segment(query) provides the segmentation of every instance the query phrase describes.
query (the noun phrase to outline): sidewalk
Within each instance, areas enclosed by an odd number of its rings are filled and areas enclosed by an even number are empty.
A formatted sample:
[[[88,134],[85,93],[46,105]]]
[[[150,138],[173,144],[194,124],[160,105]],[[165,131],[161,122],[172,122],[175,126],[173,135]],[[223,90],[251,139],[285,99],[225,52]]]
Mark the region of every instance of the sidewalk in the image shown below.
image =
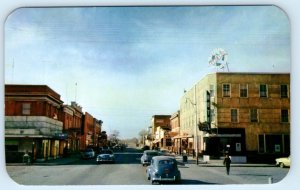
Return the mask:
[[[64,157],[53,159],[42,161],[36,161],[30,164],[29,165],[60,165],[66,165],[71,164],[79,160],[80,160],[80,154],[74,154],[67,157]],[[7,166],[15,166],[22,165],[26,165],[28,164],[22,163],[6,163]]]
[[[201,159],[203,158],[199,158],[198,162],[198,166],[201,167],[224,167],[223,163],[223,159],[212,159],[206,162]],[[233,163],[232,162],[231,167],[275,167],[275,165],[274,164],[270,164],[252,163]],[[187,161],[188,162],[183,162],[183,158],[182,155],[175,155],[175,157],[179,165],[196,165],[196,156],[194,159],[192,156],[188,156]]]

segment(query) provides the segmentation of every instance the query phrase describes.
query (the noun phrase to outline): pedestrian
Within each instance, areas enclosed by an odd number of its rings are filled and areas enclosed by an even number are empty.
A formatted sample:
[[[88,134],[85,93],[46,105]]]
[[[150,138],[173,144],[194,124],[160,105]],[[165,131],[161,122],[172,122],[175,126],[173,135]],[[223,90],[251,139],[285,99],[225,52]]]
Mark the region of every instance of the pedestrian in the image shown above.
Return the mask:
[[[228,154],[227,153],[223,162],[224,163],[222,164],[226,166],[226,170],[228,176],[229,175],[230,169],[231,160]]]

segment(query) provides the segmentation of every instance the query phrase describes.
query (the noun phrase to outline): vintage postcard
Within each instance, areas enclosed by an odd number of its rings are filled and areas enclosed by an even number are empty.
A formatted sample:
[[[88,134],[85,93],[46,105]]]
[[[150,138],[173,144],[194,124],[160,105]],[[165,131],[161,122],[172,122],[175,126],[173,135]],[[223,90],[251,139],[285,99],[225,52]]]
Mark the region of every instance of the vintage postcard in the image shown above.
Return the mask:
[[[7,18],[4,26],[5,116],[5,160],[7,173],[13,181],[21,185],[148,185],[161,184],[194,185],[269,184],[279,182],[286,177],[290,169],[291,137],[291,110],[290,106],[291,90],[291,28],[288,15],[276,5],[174,6],[120,6],[26,7],[15,9]]]

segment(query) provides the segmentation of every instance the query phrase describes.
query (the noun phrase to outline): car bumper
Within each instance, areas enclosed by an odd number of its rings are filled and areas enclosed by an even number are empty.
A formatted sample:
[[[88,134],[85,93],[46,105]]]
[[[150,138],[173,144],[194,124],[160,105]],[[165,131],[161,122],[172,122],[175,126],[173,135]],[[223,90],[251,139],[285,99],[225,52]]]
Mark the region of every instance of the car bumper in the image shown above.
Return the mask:
[[[180,180],[178,177],[177,179],[175,175],[174,177],[154,177],[153,176],[152,181],[171,181],[175,182],[176,181],[180,181]]]
[[[100,162],[114,162],[116,160],[112,159],[98,159],[95,161]]]

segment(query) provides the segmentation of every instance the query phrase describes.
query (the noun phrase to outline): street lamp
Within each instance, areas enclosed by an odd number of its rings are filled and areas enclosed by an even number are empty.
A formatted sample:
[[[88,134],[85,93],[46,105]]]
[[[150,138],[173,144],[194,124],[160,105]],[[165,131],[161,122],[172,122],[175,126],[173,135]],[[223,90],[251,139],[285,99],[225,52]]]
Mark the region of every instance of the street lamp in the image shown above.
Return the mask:
[[[197,126],[198,128],[197,121],[197,105],[196,90],[196,86],[195,84],[194,91],[194,102],[188,98],[186,98],[186,103],[188,99],[189,101],[192,105],[193,105],[195,113],[195,120],[194,135],[194,141],[196,158],[196,162],[197,166],[199,164],[198,159],[199,155],[198,148],[198,135]]]

